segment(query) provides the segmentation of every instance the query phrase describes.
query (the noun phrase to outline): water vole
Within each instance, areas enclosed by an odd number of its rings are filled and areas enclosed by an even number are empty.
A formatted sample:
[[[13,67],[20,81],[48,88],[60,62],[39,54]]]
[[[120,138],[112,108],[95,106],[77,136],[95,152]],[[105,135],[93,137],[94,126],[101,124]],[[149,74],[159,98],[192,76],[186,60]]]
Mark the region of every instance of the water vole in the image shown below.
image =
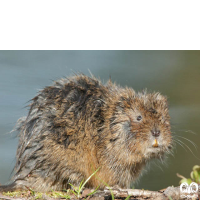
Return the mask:
[[[19,120],[19,143],[17,151],[16,162],[13,179],[13,183],[7,186],[1,186],[0,190],[9,190],[22,189],[27,186],[37,191],[41,191],[60,190],[69,188],[69,183],[75,185],[79,185],[82,180],[88,178],[95,170],[99,168],[97,174],[90,179],[86,187],[96,188],[99,184],[101,188],[105,187],[104,182],[111,186],[117,185],[123,188],[129,188],[131,183],[138,178],[147,162],[153,158],[160,158],[171,149],[172,141],[167,102],[166,98],[159,93],[136,93],[132,88],[123,88],[114,84],[110,81],[104,85],[94,77],[91,78],[84,75],[78,75],[68,78],[59,80],[52,85],[43,89],[31,102],[28,116]]]

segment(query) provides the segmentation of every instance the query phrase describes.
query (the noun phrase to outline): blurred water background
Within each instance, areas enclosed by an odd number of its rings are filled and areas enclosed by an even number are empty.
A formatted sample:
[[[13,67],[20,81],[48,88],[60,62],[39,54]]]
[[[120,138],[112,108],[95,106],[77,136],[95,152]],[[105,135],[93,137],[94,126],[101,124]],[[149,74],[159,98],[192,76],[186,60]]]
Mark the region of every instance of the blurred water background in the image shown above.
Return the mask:
[[[135,187],[153,190],[161,189],[171,185],[177,186],[180,180],[176,175],[177,172],[187,177],[195,164],[200,164],[200,64],[200,51],[0,51],[0,183],[4,184],[9,180],[15,161],[15,156],[17,145],[16,133],[9,133],[13,128],[18,118],[27,114],[27,102],[37,94],[38,90],[50,85],[52,81],[65,76],[73,75],[73,72],[82,72],[90,76],[89,70],[96,76],[101,78],[105,83],[111,75],[112,80],[123,86],[128,86],[133,88],[137,91],[147,88],[150,91],[158,91],[167,96],[170,104],[170,111],[172,127],[172,131],[190,148],[192,152],[186,147],[177,146],[174,152],[174,157],[170,156],[164,164],[157,162],[151,163],[149,170],[142,177]],[[180,137],[185,137],[194,142],[198,146],[197,150],[189,141]]]

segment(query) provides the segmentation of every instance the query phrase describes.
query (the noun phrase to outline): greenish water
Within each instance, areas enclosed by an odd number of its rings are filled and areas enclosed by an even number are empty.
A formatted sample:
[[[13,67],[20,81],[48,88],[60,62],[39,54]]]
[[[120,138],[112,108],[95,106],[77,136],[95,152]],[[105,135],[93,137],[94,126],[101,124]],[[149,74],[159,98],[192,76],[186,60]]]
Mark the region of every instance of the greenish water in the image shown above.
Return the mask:
[[[88,69],[96,76],[105,81],[111,76],[112,80],[123,86],[127,85],[138,91],[146,88],[150,91],[158,91],[167,96],[170,104],[170,111],[172,127],[172,131],[177,135],[188,139],[194,142],[198,146],[197,151],[190,142],[182,138],[178,138],[186,143],[193,153],[187,149],[187,151],[179,145],[174,152],[174,156],[170,156],[163,164],[159,162],[152,162],[148,170],[142,177],[135,188],[142,188],[152,190],[156,190],[164,188],[170,185],[178,185],[180,179],[176,177],[176,172],[188,177],[194,164],[200,164],[200,94],[200,51],[0,51],[0,183],[4,184],[8,181],[15,162],[15,156],[17,145],[17,139],[14,133],[9,133],[13,128],[18,118],[27,114],[26,106],[28,101],[35,96],[39,89],[51,84],[52,80],[71,75],[75,72],[82,72],[89,75]]]

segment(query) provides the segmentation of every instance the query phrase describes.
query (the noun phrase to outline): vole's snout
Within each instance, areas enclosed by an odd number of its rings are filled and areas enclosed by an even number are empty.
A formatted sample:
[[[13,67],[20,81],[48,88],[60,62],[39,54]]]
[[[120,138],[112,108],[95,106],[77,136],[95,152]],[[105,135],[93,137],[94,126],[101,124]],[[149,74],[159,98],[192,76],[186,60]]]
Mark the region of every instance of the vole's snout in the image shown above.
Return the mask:
[[[160,133],[160,130],[156,128],[154,128],[151,130],[152,136],[156,137],[159,137]]]
[[[153,147],[158,147],[159,145],[158,144],[158,140],[157,139],[160,135],[160,130],[157,128],[153,128],[151,131],[153,137],[155,137],[153,144]]]

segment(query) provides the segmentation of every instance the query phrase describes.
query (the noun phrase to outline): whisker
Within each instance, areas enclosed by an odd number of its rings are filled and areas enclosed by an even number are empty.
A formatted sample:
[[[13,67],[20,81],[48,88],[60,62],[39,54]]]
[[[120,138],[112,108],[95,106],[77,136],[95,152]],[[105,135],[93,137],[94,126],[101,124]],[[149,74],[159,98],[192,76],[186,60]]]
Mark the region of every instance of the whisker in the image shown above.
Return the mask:
[[[196,135],[198,134],[191,130],[176,130],[180,132],[191,133],[195,135]]]
[[[160,169],[162,169],[160,170],[164,172],[163,168],[161,166],[158,162],[155,161],[153,164],[155,165]],[[163,164],[163,163],[162,162],[162,164]]]
[[[180,140],[176,138],[176,143],[177,141],[177,140],[183,144],[186,146],[184,147],[187,147],[190,152],[191,152],[193,156],[199,160],[200,160],[200,158],[198,158],[188,146],[189,145],[187,145],[183,142]]]
[[[177,138],[173,140],[182,147],[187,152],[187,149],[182,144],[184,144],[182,141],[179,140]],[[181,143],[183,143],[181,144]],[[178,141],[177,141],[178,140]]]
[[[173,150],[167,149],[166,148],[166,153],[173,156],[174,158],[174,155]]]
[[[176,136],[184,139],[190,142],[195,148],[197,151],[198,146],[192,141],[184,137],[176,135]]]
[[[160,154],[160,159],[162,164],[164,164],[164,162],[161,155]]]

